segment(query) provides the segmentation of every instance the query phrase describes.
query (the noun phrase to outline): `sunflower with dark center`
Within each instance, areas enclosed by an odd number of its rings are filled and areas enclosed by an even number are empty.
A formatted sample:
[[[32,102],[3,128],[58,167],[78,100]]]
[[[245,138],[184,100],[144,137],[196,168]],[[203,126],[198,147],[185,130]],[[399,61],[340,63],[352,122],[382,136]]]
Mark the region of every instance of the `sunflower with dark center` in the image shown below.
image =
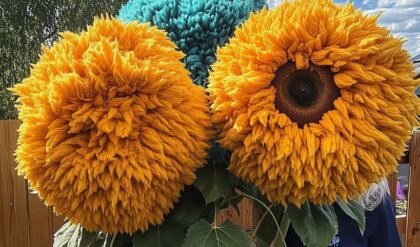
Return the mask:
[[[317,204],[334,202],[339,198],[346,200],[357,196],[371,184],[396,170],[398,160],[404,152],[413,127],[417,126],[420,109],[419,99],[413,94],[420,81],[414,79],[414,68],[409,59],[409,54],[401,48],[403,41],[390,35],[390,31],[377,25],[377,16],[366,16],[351,4],[335,5],[331,0],[310,1],[302,0],[286,2],[271,10],[264,9],[260,12],[252,15],[235,33],[229,44],[217,51],[217,59],[209,78],[209,88],[212,104],[213,120],[220,137],[219,141],[223,147],[232,151],[230,170],[239,177],[256,184],[271,201],[300,205],[307,200]]]
[[[63,214],[74,224],[80,224],[89,231],[103,231],[108,233],[146,231],[150,225],[157,225],[163,222],[164,217],[178,200],[181,190],[195,180],[195,171],[204,165],[211,136],[210,120],[207,97],[203,88],[193,84],[188,72],[180,61],[184,56],[166,36],[164,32],[145,24],[134,22],[125,24],[115,19],[97,19],[86,31],[79,34],[67,33],[50,48],[44,48],[39,62],[34,65],[30,76],[12,89],[18,96],[19,117],[22,121],[19,131],[17,155],[18,173],[28,179],[31,188],[39,192],[39,196],[59,214]]]

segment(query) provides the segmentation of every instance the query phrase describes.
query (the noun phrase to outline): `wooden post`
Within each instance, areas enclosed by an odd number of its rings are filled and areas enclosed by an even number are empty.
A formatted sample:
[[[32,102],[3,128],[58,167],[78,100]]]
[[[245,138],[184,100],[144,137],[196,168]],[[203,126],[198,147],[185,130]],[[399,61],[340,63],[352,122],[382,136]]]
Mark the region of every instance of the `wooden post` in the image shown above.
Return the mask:
[[[408,198],[407,215],[406,232],[405,247],[416,247],[420,246],[420,186],[420,131],[415,131],[413,135],[413,140],[411,144],[410,151],[410,156],[409,160],[410,164],[409,173],[409,187]]]

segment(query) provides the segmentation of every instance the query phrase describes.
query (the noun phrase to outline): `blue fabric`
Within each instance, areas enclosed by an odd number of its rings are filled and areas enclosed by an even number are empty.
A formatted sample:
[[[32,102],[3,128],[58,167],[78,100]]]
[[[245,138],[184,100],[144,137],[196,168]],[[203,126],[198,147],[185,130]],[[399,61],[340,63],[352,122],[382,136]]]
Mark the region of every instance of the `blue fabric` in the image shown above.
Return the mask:
[[[366,228],[364,234],[361,234],[356,221],[348,216],[337,206],[334,207],[337,215],[339,226],[338,234],[333,238],[329,246],[334,247],[401,247],[401,243],[399,237],[395,221],[395,215],[392,202],[388,196],[375,210],[366,212]],[[295,232],[292,227],[290,227],[286,237],[286,242],[288,247],[304,247],[299,237]]]
[[[236,26],[246,20],[251,12],[261,9],[265,4],[265,0],[160,0],[130,0],[119,12],[118,18],[124,21],[131,21],[148,22],[167,32],[168,37],[173,41],[186,56],[183,61],[190,72],[195,83],[206,87],[208,83],[208,72],[215,59],[215,55],[217,46],[223,46],[233,34]]]

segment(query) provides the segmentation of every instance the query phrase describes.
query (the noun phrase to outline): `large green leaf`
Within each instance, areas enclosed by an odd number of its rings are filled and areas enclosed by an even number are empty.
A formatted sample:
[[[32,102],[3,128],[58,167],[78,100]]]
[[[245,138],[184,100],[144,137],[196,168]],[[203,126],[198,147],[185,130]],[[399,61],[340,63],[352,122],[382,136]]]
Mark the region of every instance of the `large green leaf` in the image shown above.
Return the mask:
[[[113,246],[111,247],[132,247],[133,245],[132,239],[131,236],[125,233],[126,234],[118,234],[115,240],[115,242]]]
[[[80,226],[78,225],[74,225],[69,222],[66,222],[54,235],[54,240],[53,247],[71,247],[76,246],[76,245],[80,230]]]
[[[98,240],[100,233],[94,232],[90,232],[83,228],[81,231],[80,243],[79,243],[78,247],[88,247],[90,246]]]
[[[229,181],[228,172],[223,166],[215,163],[211,163],[206,166],[202,168],[197,171],[197,179],[194,184],[200,191],[203,194],[206,204],[216,201],[217,199],[229,196],[232,194],[232,190],[231,185]]]
[[[364,209],[359,202],[352,200],[347,203],[343,202],[340,198],[337,203],[340,208],[350,217],[356,221],[357,221],[359,228],[363,236],[365,229],[366,222],[365,221],[365,213]]]
[[[215,213],[215,207],[217,208],[216,202],[212,202],[214,203],[210,203],[205,206],[204,211],[200,217],[200,219],[203,219],[209,222],[213,222],[214,221]]]
[[[270,247],[270,244],[266,242],[257,236],[256,235],[254,242],[255,240],[255,247]]]
[[[191,225],[198,221],[205,208],[205,203],[203,197],[199,191],[193,186],[188,186],[182,193],[180,201],[176,205],[174,209],[168,216],[165,220],[174,222],[178,225],[184,229],[187,229]]]
[[[260,242],[262,241],[267,244],[271,243],[273,241],[276,234],[278,230],[276,226],[273,218],[271,214],[264,208],[262,208],[260,212],[262,216],[260,220],[256,234],[257,237],[259,238]],[[280,221],[283,214],[283,207],[280,205],[273,205],[270,209],[276,218],[278,222]]]
[[[314,205],[308,202],[306,202],[299,208],[293,205],[288,206],[286,213],[289,218],[294,229],[301,239],[304,244],[309,247],[323,247],[327,246],[333,238],[338,232],[338,225],[336,216],[334,208],[332,205]]]
[[[185,237],[186,232],[181,228],[170,222],[166,222],[162,225],[150,227],[145,233],[136,232],[133,236],[132,241],[133,239],[133,247],[168,247],[181,246],[183,241]]]
[[[81,235],[81,229],[80,225],[77,225],[74,231],[73,232],[73,233],[66,246],[69,247],[78,247],[79,239],[79,238]]]
[[[202,219],[190,227],[188,231],[187,236],[184,242],[183,247],[245,247],[249,247],[251,243],[249,236],[239,226],[234,224],[229,221],[225,221],[222,225],[217,227],[211,225],[205,220]]]

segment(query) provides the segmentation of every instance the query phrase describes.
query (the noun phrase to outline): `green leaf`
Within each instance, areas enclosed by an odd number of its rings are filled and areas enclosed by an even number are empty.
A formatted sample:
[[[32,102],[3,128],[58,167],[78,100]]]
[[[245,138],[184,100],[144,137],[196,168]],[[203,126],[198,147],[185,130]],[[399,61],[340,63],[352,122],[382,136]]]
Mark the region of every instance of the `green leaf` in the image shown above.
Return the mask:
[[[136,232],[133,236],[132,241],[133,239],[133,247],[166,247],[181,246],[186,234],[185,230],[184,230],[169,222],[166,222],[162,225],[150,227],[145,233]]]
[[[365,229],[366,222],[365,217],[365,213],[364,209],[359,202],[352,200],[347,202],[349,203],[344,203],[340,198],[337,203],[340,208],[350,217],[356,221],[357,221],[359,228],[363,236]]]
[[[94,247],[107,247],[104,244],[106,243],[107,235],[108,234],[102,234],[100,235],[99,235],[98,239],[90,246]],[[132,245],[133,244],[129,245],[132,246]],[[118,244],[117,246],[119,246]]]
[[[308,202],[306,202],[299,208],[293,205],[288,206],[286,213],[289,218],[294,229],[301,239],[304,244],[309,247],[323,247],[327,246],[333,238],[338,232],[338,225],[336,216],[335,211],[332,205],[314,205]]]
[[[129,247],[133,246],[133,244],[131,236],[125,233],[126,234],[118,234],[115,241],[114,245],[111,247]]]
[[[266,243],[270,243],[273,241],[276,234],[278,230],[275,226],[275,223],[273,217],[266,211],[268,210],[264,208],[259,210],[262,210],[260,211],[262,215],[260,224],[258,230],[257,228],[256,236],[260,239]],[[272,206],[271,211],[275,216],[279,222],[283,214],[283,207],[280,205],[276,205]]]
[[[79,232],[79,227],[78,225],[74,225],[69,222],[66,222],[54,235],[54,240],[53,247],[65,247],[69,246],[70,241],[75,241],[72,239],[75,234],[76,238]]]
[[[242,201],[243,197],[244,196],[237,196],[233,197],[230,197],[232,198],[228,200],[229,205],[235,209],[238,215],[240,215],[239,203]]]
[[[217,206],[215,202],[212,203],[208,204],[207,204],[204,209],[204,211],[200,217],[200,218],[205,220],[209,222],[213,222],[214,220],[215,212],[214,214],[215,208]]]
[[[81,233],[80,242],[78,247],[88,247],[93,243],[98,240],[98,235],[100,235],[96,232],[90,232],[83,228],[82,227]]]
[[[174,209],[168,216],[166,220],[174,222],[184,229],[186,229],[191,225],[198,221],[205,208],[205,203],[203,197],[199,191],[193,186],[188,186],[182,193],[180,201],[176,205]]]
[[[232,194],[232,190],[228,175],[228,171],[220,165],[215,163],[211,163],[206,166],[202,168],[197,171],[197,179],[194,184],[200,191],[204,197],[206,204],[216,201],[217,199],[229,196]]]
[[[212,226],[205,220],[202,219],[190,227],[188,231],[187,236],[184,242],[183,247],[198,247],[196,246],[205,247],[247,247],[251,245],[250,239],[246,232],[239,227],[240,226],[234,224],[229,221],[225,221],[222,225],[218,227]]]
[[[77,247],[78,245],[81,228],[80,225],[77,225],[71,237],[68,242],[67,247]]]
[[[257,236],[255,238],[255,247],[270,247],[270,244],[266,242]]]

